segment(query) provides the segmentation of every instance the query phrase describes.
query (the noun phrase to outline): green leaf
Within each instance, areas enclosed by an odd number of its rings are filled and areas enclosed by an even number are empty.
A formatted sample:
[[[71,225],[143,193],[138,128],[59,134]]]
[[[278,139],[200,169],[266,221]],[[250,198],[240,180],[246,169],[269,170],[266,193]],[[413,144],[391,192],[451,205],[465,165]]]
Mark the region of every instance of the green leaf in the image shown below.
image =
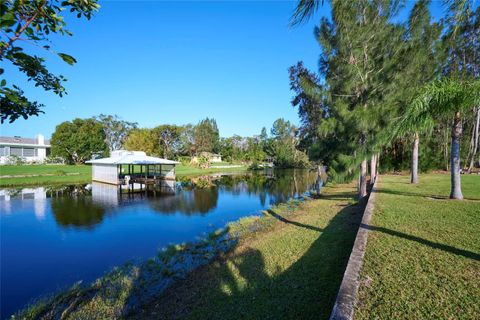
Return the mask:
[[[5,27],[10,27],[14,25],[15,23],[15,17],[13,13],[9,12],[1,16],[0,23],[0,27],[4,28]]]
[[[63,53],[58,53],[58,54],[64,61],[70,65],[72,65],[76,63],[77,62],[74,57],[71,56],[67,54]]]
[[[0,83],[1,88],[2,87],[6,86],[6,82],[7,83],[6,79],[2,79]]]

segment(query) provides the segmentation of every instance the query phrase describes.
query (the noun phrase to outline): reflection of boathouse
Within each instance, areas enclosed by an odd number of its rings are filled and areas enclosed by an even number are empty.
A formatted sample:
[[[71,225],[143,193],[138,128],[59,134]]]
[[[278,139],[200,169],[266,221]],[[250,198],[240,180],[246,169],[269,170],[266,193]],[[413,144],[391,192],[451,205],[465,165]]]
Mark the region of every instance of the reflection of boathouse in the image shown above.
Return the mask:
[[[128,185],[120,185],[116,186],[111,184],[99,183],[94,181],[91,185],[91,189],[92,199],[95,203],[103,205],[114,206],[119,204],[122,202],[127,202],[144,199],[144,197],[152,197],[170,195],[175,195],[176,185],[175,180],[159,180],[157,183],[145,185],[138,183],[132,183]]]
[[[137,151],[132,151],[118,150],[111,153],[111,157],[87,161],[87,163],[92,164],[92,180],[99,182],[117,185],[122,185],[124,184],[131,185],[139,183],[144,184],[156,183],[160,180],[175,180],[175,166],[180,162],[155,157],[147,156],[145,152]]]

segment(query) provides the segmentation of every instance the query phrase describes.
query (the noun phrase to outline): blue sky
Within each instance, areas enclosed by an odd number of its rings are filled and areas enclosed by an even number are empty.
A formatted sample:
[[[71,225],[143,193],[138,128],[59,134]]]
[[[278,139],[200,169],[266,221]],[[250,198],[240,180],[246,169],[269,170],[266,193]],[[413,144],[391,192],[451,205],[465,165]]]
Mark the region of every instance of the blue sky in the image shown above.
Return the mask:
[[[288,26],[289,18],[295,6],[295,1],[265,2],[247,1],[177,2],[155,1],[101,1],[101,9],[92,20],[67,19],[73,37],[53,37],[53,48],[58,52],[65,52],[74,56],[78,62],[75,66],[68,66],[53,54],[43,52],[50,70],[67,78],[66,87],[69,94],[62,98],[26,83],[23,76],[7,66],[5,75],[9,82],[19,84],[30,98],[45,104],[45,114],[25,120],[21,119],[12,124],[2,124],[1,135],[17,135],[31,137],[41,132],[49,138],[58,123],[79,117],[83,118],[101,114],[116,114],[126,120],[135,121],[142,127],[153,127],[163,123],[177,124],[196,123],[206,117],[216,118],[222,136],[258,134],[263,126],[269,127],[279,116],[298,124],[297,112],[290,104],[292,94],[289,90],[288,67],[301,60],[312,70],[316,70],[320,49],[313,36],[313,28],[323,13],[328,13],[328,6],[324,6],[318,14],[306,24],[293,28]],[[431,4],[435,15],[441,14],[439,3]]]

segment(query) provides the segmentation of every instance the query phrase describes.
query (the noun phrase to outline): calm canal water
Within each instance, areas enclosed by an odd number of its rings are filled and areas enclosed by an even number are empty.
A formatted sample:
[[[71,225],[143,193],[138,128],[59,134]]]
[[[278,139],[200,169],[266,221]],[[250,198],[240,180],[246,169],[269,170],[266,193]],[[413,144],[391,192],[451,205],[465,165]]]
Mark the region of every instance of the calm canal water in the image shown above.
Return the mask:
[[[216,175],[186,179],[166,184],[154,190],[131,193],[119,193],[117,187],[100,184],[46,187],[26,189],[0,189],[1,263],[1,319],[5,318],[36,298],[52,293],[80,281],[91,282],[112,268],[129,260],[144,259],[155,255],[159,249],[170,244],[191,241],[244,216],[260,214],[260,210],[266,209],[271,205],[280,203],[309,191],[315,183],[316,173],[303,170],[278,170],[274,171],[234,175]]]

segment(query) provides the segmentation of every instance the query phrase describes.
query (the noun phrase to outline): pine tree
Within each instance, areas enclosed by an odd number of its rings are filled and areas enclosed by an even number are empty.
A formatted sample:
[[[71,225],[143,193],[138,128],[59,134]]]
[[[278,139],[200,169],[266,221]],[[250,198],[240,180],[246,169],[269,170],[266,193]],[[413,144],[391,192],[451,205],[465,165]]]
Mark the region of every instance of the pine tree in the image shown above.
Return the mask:
[[[397,1],[384,0],[375,2],[361,1],[353,3],[344,1],[332,1],[332,22],[324,18],[316,32],[323,53],[320,59],[320,71],[325,77],[327,93],[326,101],[329,105],[329,116],[319,125],[319,131],[336,140],[336,158],[332,161],[331,172],[340,176],[350,176],[360,168],[359,185],[359,199],[366,195],[366,179],[367,157],[377,153],[382,130],[390,123],[393,114],[394,94],[397,88],[395,78],[402,46],[401,36],[403,32],[402,27],[391,23],[391,19],[397,15],[399,8]]]
[[[437,23],[432,23],[428,7],[430,0],[420,0],[414,6],[410,14],[405,30],[405,46],[400,63],[403,67],[398,73],[397,80],[399,84],[399,90],[397,91],[398,109],[399,115],[403,114],[416,96],[419,90],[427,83],[435,79],[440,70],[440,41],[441,26]],[[408,139],[412,141],[411,160],[411,183],[418,183],[418,162],[420,133],[421,127],[416,130],[406,132]],[[396,123],[392,121],[392,126]]]

